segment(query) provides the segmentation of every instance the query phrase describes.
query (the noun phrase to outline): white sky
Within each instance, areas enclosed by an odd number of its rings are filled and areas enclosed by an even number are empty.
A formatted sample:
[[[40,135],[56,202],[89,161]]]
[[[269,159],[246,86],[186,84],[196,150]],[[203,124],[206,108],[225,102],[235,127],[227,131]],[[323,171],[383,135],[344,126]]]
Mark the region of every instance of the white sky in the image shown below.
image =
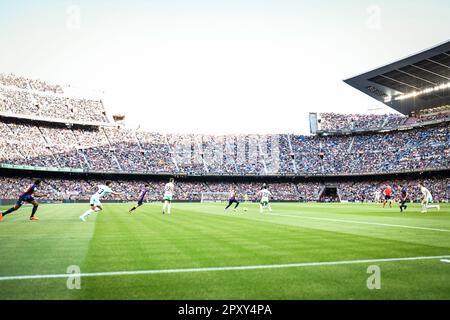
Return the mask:
[[[365,112],[374,108],[387,108],[342,82],[346,78],[369,70],[448,40],[450,35],[450,1],[364,1],[330,1],[318,0],[311,2],[278,0],[268,1],[191,1],[10,1],[0,0],[0,72],[44,79],[52,83],[64,83],[105,91],[105,103],[110,111],[126,114],[129,125],[164,132],[225,133],[305,133],[309,132],[308,113],[316,111]]]

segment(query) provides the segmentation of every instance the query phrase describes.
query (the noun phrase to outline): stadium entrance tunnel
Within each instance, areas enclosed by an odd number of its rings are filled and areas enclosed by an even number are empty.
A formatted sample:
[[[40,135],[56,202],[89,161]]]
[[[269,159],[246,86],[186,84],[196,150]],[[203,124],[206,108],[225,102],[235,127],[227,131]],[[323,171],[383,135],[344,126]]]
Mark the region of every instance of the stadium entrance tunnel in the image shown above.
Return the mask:
[[[319,194],[319,202],[340,202],[340,198],[337,185],[325,185],[321,190]]]

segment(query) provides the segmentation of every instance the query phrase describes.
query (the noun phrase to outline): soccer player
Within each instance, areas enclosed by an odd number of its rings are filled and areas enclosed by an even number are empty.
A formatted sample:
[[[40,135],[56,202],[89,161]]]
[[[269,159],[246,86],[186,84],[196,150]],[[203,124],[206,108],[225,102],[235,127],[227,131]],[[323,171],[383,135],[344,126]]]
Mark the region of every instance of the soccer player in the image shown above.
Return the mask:
[[[244,211],[247,211],[248,209],[247,207],[249,199],[247,194],[245,194],[244,197]]]
[[[380,190],[376,190],[374,195],[374,199],[375,203],[379,203],[380,202],[381,194]]]
[[[164,203],[162,213],[165,214],[165,211],[167,207],[167,213],[170,214],[171,214],[171,205],[173,197],[174,187],[174,178],[170,178],[169,182],[165,185],[164,190],[164,199],[163,197]]]
[[[260,206],[260,213],[263,213],[263,209],[267,207],[269,210],[269,212],[272,212],[271,205],[270,207],[269,199],[272,195],[265,184],[264,184],[262,188],[258,193],[261,197]]]
[[[80,218],[81,221],[86,222],[86,219],[91,213],[96,212],[103,210],[103,206],[100,200],[103,196],[106,196],[110,194],[117,195],[121,195],[125,193],[123,192],[113,192],[111,188],[112,182],[110,181],[106,181],[105,185],[100,185],[98,186],[98,190],[95,194],[91,196],[90,201],[90,206],[91,208],[81,215]]]
[[[421,213],[426,213],[427,211],[427,209],[435,208],[438,210],[440,210],[440,206],[439,204],[435,205],[430,204],[433,203],[433,198],[430,191],[422,184],[419,184],[419,187],[422,193],[423,197],[422,201],[421,202],[422,206],[422,210]]]
[[[403,210],[407,208],[406,201],[407,203],[408,197],[407,186],[401,186],[400,193],[400,200],[399,198],[400,206],[400,211],[403,212]]]
[[[30,218],[30,220],[39,220],[37,216],[35,216],[35,214],[38,208],[38,202],[34,199],[33,195],[37,197],[44,197],[47,195],[37,193],[36,190],[39,186],[41,183],[41,179],[36,179],[33,184],[29,185],[19,197],[18,201],[16,202],[15,206],[3,212],[0,211],[0,221],[3,220],[3,217],[10,213],[15,211],[19,209],[23,204],[25,202],[30,203],[33,205],[32,212]]]
[[[387,187],[383,190],[383,194],[385,198],[383,202],[383,209],[388,201],[389,205],[390,209],[392,206],[392,200],[391,198],[392,194],[392,190],[390,186],[385,186]]]
[[[139,207],[143,204],[145,198],[149,191],[149,185],[150,184],[146,183],[140,193],[137,200],[137,204],[129,210],[129,212],[130,214]]]
[[[230,188],[229,201],[229,202],[225,209],[223,210],[226,211],[234,202],[235,204],[234,211],[237,211],[237,208],[239,204],[239,200],[238,202],[236,195],[236,190],[235,192],[234,188]]]

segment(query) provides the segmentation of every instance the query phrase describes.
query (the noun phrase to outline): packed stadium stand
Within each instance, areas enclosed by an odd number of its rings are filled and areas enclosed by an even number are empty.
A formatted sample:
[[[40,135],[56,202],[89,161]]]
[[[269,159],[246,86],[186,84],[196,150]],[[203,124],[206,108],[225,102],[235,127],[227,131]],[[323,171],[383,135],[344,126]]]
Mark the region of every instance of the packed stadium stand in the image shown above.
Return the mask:
[[[11,86],[16,88],[33,90],[45,92],[63,93],[63,88],[59,85],[55,85],[49,84],[44,81],[17,76],[13,74],[0,74],[0,85],[7,86]]]
[[[441,169],[449,167],[449,132],[447,123],[402,131],[360,134],[348,136],[308,136],[283,134],[277,135],[230,135],[226,136],[161,134],[120,128],[88,127],[66,127],[54,124],[42,124],[31,121],[0,119],[0,129],[2,133],[0,162],[6,164],[51,167],[56,168],[75,168],[93,171],[142,172],[154,174],[163,172],[177,174],[206,175],[210,174],[231,175],[345,174],[364,173],[385,173],[409,170]]]
[[[318,125],[319,131],[324,132],[349,131],[369,131],[391,129],[406,128],[410,125],[416,124],[420,124],[435,120],[438,121],[447,121],[450,116],[450,104],[439,108],[428,110],[424,110],[416,115],[408,116],[393,114],[382,115],[374,114],[349,114],[327,113],[320,113],[319,116]]]
[[[179,176],[177,200],[199,200],[203,192],[226,193],[233,182],[240,193],[249,195],[253,199],[262,179],[271,177],[271,188],[275,200],[304,201],[332,200],[323,195],[324,188],[332,179],[342,176],[341,180],[333,182],[338,191],[338,200],[359,201],[373,201],[375,192],[385,184],[410,186],[413,190],[421,180],[427,182],[439,201],[448,199],[448,177],[442,172],[448,172],[450,155],[449,106],[444,106],[419,112],[413,115],[376,115],[323,113],[318,115],[318,135],[279,134],[265,135],[240,135],[166,134],[130,129],[109,122],[105,107],[101,100],[80,99],[66,96],[62,87],[37,80],[11,75],[0,75],[0,166],[3,174],[0,182],[3,186],[0,199],[14,199],[24,179],[13,175],[19,172],[28,177],[43,177],[51,200],[87,200],[98,182],[99,177],[114,174],[119,189],[126,190],[128,199],[132,200],[144,180],[151,183],[150,200],[160,200],[163,180],[170,176]],[[436,176],[419,177],[422,172],[437,172]],[[60,172],[60,177],[48,176],[48,172]],[[316,177],[315,181],[298,181],[311,176]],[[229,177],[227,181],[218,182],[216,177]],[[398,176],[394,180],[385,175]],[[129,178],[139,174],[139,178]],[[355,177],[365,177],[361,181]],[[65,177],[69,172],[72,178]]]
[[[409,186],[411,200],[419,201],[421,196],[420,191],[417,187],[420,182],[427,185],[437,201],[443,201],[448,199],[448,192],[447,187],[450,180],[440,177],[426,179],[373,180],[357,181],[342,181],[331,184],[338,191],[337,195],[338,199],[333,199],[323,194],[326,183],[312,182],[274,182],[269,184],[274,201],[361,201],[376,201],[376,191],[387,185],[393,186],[394,194],[399,192],[399,186]],[[176,181],[176,187],[175,200],[188,201],[199,201],[204,193],[209,193],[209,200],[217,200],[224,201],[231,186],[236,190],[240,198],[247,194],[249,201],[258,201],[257,193],[261,186],[261,182],[213,182],[209,181],[197,182]],[[103,184],[105,180],[85,179],[44,178],[40,191],[50,196],[40,201],[44,202],[63,201],[67,202],[74,201],[88,201],[92,194],[96,192],[98,184]],[[160,201],[163,188],[167,180],[115,180],[113,184],[114,190],[125,192],[125,196],[109,196],[108,200],[125,201],[134,201],[145,183],[150,184],[148,201]],[[0,177],[0,183],[3,187],[0,191],[0,199],[16,200],[18,191],[25,189],[31,180],[18,177]]]
[[[54,120],[73,120],[83,122],[94,122],[107,123],[108,121],[102,101],[96,100],[75,98],[64,95],[62,87],[58,85],[51,85],[39,80],[33,80],[15,76],[11,74],[7,75],[0,74],[0,114],[5,115],[19,115],[25,118],[35,118]]]

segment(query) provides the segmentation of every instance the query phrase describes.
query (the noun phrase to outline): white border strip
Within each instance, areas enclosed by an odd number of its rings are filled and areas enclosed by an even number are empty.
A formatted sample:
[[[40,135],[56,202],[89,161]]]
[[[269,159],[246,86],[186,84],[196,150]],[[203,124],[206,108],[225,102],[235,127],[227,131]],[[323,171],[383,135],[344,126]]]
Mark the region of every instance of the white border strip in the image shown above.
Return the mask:
[[[91,277],[114,276],[139,275],[152,274],[178,273],[201,272],[226,271],[244,270],[267,269],[283,268],[302,267],[321,266],[336,265],[357,264],[383,262],[411,261],[424,260],[430,260],[450,258],[450,255],[443,255],[441,256],[424,256],[414,257],[394,258],[376,259],[354,260],[341,261],[321,262],[314,262],[290,264],[255,265],[251,266],[239,266],[217,267],[196,268],[174,269],[148,270],[124,271],[106,272],[71,274],[58,274],[36,275],[1,276],[0,281],[17,280],[43,279],[77,277]]]

